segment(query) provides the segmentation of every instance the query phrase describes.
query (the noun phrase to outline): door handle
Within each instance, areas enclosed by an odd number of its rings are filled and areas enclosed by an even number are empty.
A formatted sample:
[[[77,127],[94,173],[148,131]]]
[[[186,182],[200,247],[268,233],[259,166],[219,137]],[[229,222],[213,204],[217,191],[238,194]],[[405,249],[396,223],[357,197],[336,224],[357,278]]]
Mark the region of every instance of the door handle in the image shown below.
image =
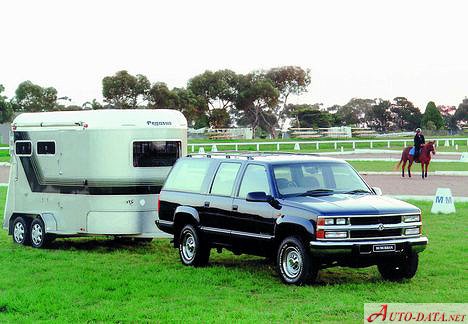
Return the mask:
[[[237,211],[238,209],[238,205],[232,205],[232,209],[233,211]]]
[[[210,203],[211,202],[207,201],[204,203],[204,207],[207,208],[210,206]]]

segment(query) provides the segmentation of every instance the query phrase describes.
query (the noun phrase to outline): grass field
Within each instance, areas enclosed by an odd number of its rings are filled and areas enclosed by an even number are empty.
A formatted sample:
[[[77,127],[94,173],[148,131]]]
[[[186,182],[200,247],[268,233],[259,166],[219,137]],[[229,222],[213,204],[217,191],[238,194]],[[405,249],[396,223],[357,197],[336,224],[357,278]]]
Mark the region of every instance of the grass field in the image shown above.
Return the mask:
[[[338,322],[362,322],[363,302],[379,302],[460,303],[468,300],[466,230],[468,222],[468,204],[457,204],[457,215],[439,216],[429,214],[430,203],[416,203],[423,209],[424,231],[430,241],[428,248],[420,257],[420,271],[413,280],[400,283],[385,282],[381,279],[375,267],[364,269],[335,268],[321,271],[317,285],[294,287],[281,284],[272,266],[261,258],[250,256],[235,256],[227,251],[220,254],[213,253],[209,267],[196,269],[182,266],[179,261],[177,251],[170,247],[169,240],[162,239],[145,246],[135,246],[118,244],[110,240],[95,238],[65,239],[57,240],[49,250],[39,250],[15,245],[3,230],[0,235],[0,323],[32,322],[52,320],[60,322],[146,322],[150,321],[173,322],[315,322],[319,321]],[[0,208],[4,204],[5,188],[0,188]]]

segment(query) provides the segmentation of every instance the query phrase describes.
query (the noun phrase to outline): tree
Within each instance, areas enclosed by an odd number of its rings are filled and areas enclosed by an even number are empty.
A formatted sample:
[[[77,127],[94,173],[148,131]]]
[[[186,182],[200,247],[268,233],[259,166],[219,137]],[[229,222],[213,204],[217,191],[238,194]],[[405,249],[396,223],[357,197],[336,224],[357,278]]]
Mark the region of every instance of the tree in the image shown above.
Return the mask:
[[[436,106],[439,111],[444,121],[445,126],[449,129],[452,130],[456,130],[458,129],[457,122],[454,115],[455,115],[457,108],[454,106],[442,105]]]
[[[230,122],[230,116],[227,110],[222,108],[218,108],[216,109],[212,109],[209,113],[209,122],[211,127],[216,128],[226,128],[229,126]]]
[[[348,103],[341,107],[336,111],[337,117],[342,121],[342,125],[353,126],[351,125],[357,126],[365,122],[365,118],[366,114],[370,111],[371,107],[375,104],[375,100],[371,99],[352,98]]]
[[[175,88],[172,90],[174,97],[174,107],[170,107],[172,108],[181,111],[187,119],[189,125],[195,128],[200,128],[209,126],[207,111],[207,105],[204,99],[200,96],[195,95],[193,92],[188,89],[182,88]]]
[[[210,71],[206,71],[202,74],[196,76],[189,80],[187,88],[195,94],[204,98],[208,105],[210,110],[218,108],[224,109],[229,111],[233,105],[237,95],[237,88],[238,76],[235,72],[225,69],[227,70],[221,70],[214,72]]]
[[[11,103],[7,98],[6,96],[2,95],[5,89],[1,83],[0,86],[0,123],[11,122],[13,115],[13,108]]]
[[[266,77],[271,80],[280,94],[279,101],[283,106],[279,106],[276,112],[277,116],[281,118],[287,106],[288,97],[292,94],[299,95],[307,91],[307,89],[311,81],[310,70],[305,70],[298,66],[285,66],[281,67],[273,68],[266,72]]]
[[[82,104],[82,109],[91,110],[103,109],[103,107],[101,103],[100,103],[95,99],[94,99],[90,102],[88,101]]]
[[[29,112],[51,111],[56,108],[57,100],[57,90],[52,87],[48,87],[44,88],[29,81],[23,81],[18,87],[15,92],[14,105],[15,110]]]
[[[155,109],[161,109],[165,108],[168,109],[172,108],[176,108],[177,97],[175,93],[168,88],[164,82],[156,82],[151,88],[148,93],[147,97],[148,101],[148,108]]]
[[[390,108],[391,114],[391,127],[395,130],[400,130],[413,131],[421,125],[421,120],[422,116],[419,108],[415,107],[411,101],[404,97],[395,97],[392,103]]]
[[[444,121],[441,115],[434,102],[430,101],[427,105],[421,121],[422,127],[427,128],[429,120],[430,121],[432,121],[436,128],[437,129],[442,129],[444,126]]]
[[[274,137],[276,136],[276,128],[278,120],[274,110],[278,103],[279,97],[279,92],[270,79],[266,78],[263,73],[255,72],[241,77],[238,86],[238,94],[235,105],[237,109],[237,113],[239,118],[238,123],[240,125],[250,126],[253,129],[254,135],[258,127],[269,133]]]
[[[455,121],[456,121],[457,127],[462,127],[468,125],[468,98],[465,98],[459,105],[453,117],[454,117]]]
[[[293,127],[306,128],[325,128],[333,126],[335,122],[334,115],[325,110],[325,111],[320,110],[320,104],[308,105],[310,104],[302,104],[298,105],[288,104],[285,110],[285,115],[293,120],[292,125]]]
[[[103,87],[102,92],[106,102],[115,108],[128,109],[137,108],[140,104],[139,100],[144,101],[151,86],[149,80],[144,76],[139,74],[135,76],[131,75],[127,71],[123,70],[118,72],[113,76],[107,76],[103,78],[102,83]]]
[[[391,109],[391,103],[386,100],[379,99],[376,104],[372,105],[365,115],[365,121],[368,126],[372,128],[382,132],[387,131],[391,124],[392,118],[391,112],[390,107]]]

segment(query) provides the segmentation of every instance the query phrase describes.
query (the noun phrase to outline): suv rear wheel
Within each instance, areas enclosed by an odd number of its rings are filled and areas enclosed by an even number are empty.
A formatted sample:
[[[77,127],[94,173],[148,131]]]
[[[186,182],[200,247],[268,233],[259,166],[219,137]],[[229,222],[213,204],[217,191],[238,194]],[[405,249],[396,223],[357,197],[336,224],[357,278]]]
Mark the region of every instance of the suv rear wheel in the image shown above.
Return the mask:
[[[389,260],[378,264],[378,269],[382,277],[387,280],[394,281],[399,281],[405,279],[409,279],[415,276],[418,266],[418,253],[411,253],[402,258]]]
[[[191,225],[185,225],[182,229],[180,233],[179,240],[179,253],[182,264],[189,266],[203,266],[207,264],[209,259],[210,249],[208,245],[203,241],[195,228]]]
[[[313,282],[316,278],[318,273],[318,269],[317,265],[313,264],[313,261],[302,240],[299,237],[291,236],[284,239],[279,246],[277,257],[277,266],[278,272],[283,282],[287,284],[303,285],[304,284]]]

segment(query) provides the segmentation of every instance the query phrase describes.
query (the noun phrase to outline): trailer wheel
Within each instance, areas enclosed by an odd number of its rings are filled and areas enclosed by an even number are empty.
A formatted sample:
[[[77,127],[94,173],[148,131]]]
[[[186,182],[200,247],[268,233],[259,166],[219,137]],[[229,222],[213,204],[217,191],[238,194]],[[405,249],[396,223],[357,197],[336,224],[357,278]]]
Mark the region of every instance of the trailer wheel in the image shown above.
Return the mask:
[[[30,243],[29,228],[26,221],[23,217],[16,217],[13,223],[13,229],[12,234],[13,242],[17,244],[27,245]]]
[[[30,236],[31,242],[32,247],[37,248],[42,248],[46,247],[49,242],[51,241],[48,234],[46,234],[44,222],[39,218],[35,218],[31,224]]]

